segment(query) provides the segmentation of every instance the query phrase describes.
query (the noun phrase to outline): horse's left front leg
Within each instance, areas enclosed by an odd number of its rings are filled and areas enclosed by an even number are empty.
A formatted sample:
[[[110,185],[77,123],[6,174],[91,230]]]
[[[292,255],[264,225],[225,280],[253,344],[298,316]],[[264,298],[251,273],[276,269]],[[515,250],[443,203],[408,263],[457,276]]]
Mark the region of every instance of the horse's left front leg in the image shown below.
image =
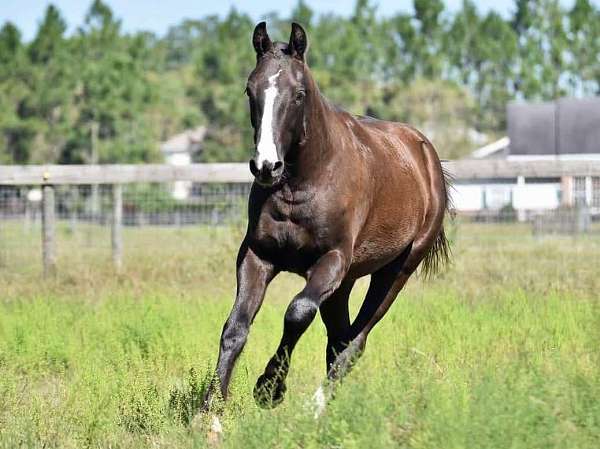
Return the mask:
[[[254,391],[255,400],[261,407],[272,407],[278,405],[283,399],[286,390],[285,379],[289,370],[291,355],[296,344],[313,320],[322,302],[326,300],[339,286],[346,273],[349,258],[339,250],[333,250],[322,256],[308,272],[307,283],[303,290],[293,298],[285,314],[283,335],[277,351],[268,363],[263,374],[258,379]]]

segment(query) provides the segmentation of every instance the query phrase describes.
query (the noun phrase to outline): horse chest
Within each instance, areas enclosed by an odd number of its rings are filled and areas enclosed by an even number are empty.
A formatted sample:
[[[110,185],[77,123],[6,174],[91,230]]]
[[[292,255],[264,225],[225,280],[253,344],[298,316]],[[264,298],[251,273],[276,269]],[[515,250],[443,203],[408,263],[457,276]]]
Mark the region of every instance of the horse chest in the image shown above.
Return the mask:
[[[308,249],[312,247],[315,237],[303,219],[294,214],[289,210],[272,210],[264,214],[259,221],[257,232],[257,237],[266,244],[282,251],[291,251],[303,249]]]
[[[254,234],[255,240],[264,252],[283,269],[291,271],[300,272],[315,261],[318,256],[323,243],[315,231],[316,221],[313,208],[309,204],[294,205],[287,202],[275,200],[264,209],[258,221]]]

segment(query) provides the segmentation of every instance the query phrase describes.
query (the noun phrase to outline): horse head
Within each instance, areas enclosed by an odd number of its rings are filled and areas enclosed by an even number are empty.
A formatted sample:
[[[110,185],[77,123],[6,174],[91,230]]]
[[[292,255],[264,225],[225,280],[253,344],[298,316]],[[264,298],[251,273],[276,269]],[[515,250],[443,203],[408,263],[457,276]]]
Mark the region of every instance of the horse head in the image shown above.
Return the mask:
[[[310,85],[305,58],[308,45],[306,33],[300,25],[293,23],[288,43],[272,42],[268,35],[265,22],[261,22],[255,28],[252,40],[256,55],[256,66],[249,76],[246,89],[249,100],[251,123],[254,130],[255,153],[249,164],[251,171],[258,183],[264,186],[272,186],[280,181],[285,169],[286,159],[292,150],[302,141],[305,131],[304,123],[306,100]]]

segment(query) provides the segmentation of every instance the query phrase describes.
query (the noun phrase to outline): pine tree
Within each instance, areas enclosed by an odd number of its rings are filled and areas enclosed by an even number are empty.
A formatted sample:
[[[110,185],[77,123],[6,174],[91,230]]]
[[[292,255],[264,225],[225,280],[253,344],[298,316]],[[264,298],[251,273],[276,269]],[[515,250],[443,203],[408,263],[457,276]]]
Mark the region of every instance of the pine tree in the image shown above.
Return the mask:
[[[600,95],[600,10],[596,9],[589,0],[577,0],[568,14],[569,23],[568,46],[572,57],[569,67],[569,82],[573,93],[577,95],[593,94]]]

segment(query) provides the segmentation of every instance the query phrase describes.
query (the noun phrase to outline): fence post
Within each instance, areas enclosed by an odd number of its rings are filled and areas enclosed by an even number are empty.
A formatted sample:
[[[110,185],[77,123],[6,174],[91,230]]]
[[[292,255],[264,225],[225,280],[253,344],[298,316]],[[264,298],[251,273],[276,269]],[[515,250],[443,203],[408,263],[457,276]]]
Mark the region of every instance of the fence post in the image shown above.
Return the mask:
[[[78,209],[79,191],[79,185],[75,185],[71,186],[69,198],[69,228],[71,233],[74,233],[76,229]]]
[[[53,186],[44,184],[42,194],[43,197],[42,202],[42,240],[43,266],[44,276],[47,277],[56,273],[55,220],[55,199]]]
[[[122,184],[115,184],[112,186],[113,200],[113,205],[111,229],[112,255],[114,265],[117,271],[121,271],[122,265],[123,246],[122,237],[122,213],[123,209],[122,188]]]

